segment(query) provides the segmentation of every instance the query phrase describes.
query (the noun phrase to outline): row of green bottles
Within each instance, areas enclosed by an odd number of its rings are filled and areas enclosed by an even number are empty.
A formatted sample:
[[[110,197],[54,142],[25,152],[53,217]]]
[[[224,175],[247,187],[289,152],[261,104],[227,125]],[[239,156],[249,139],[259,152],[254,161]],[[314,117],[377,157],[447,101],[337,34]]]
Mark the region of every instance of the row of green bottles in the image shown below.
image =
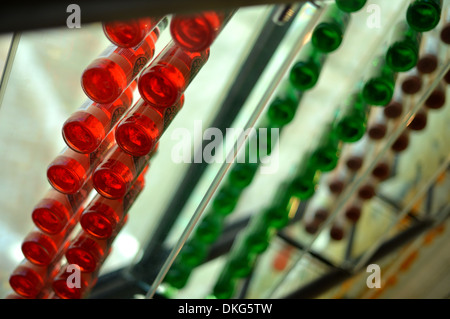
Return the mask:
[[[230,252],[227,260],[217,280],[213,290],[213,295],[217,298],[230,298],[234,295],[238,279],[246,277],[251,273],[258,255],[262,254],[268,247],[271,239],[276,231],[286,227],[289,223],[292,206],[295,200],[306,200],[313,196],[318,180],[318,171],[314,164],[310,151],[304,157],[294,174],[293,178],[282,183],[278,189],[270,206],[258,215],[253,216],[249,224],[237,239]]]
[[[395,84],[395,73],[410,70],[417,62],[420,39],[420,32],[430,30],[438,24],[442,3],[438,0],[416,0],[409,6],[407,14],[407,23],[401,22],[396,26],[386,55],[375,59],[369,69],[369,75],[361,94],[353,95],[344,103],[335,122],[329,125],[320,138],[317,148],[309,160],[305,161],[298,174],[288,186],[289,190],[285,190],[285,198],[291,198],[290,194],[294,194],[301,199],[306,199],[314,193],[316,169],[325,172],[334,169],[339,157],[341,142],[352,142],[358,140],[365,129],[368,109],[368,105],[385,105],[391,100]],[[291,70],[289,77],[290,83],[286,83],[272,103],[267,114],[267,127],[281,127],[292,121],[300,101],[302,92],[315,86],[317,82],[328,53],[335,51],[341,43],[350,18],[348,13],[357,11],[365,5],[366,1],[360,0],[336,0],[336,5],[330,5],[312,34],[311,43],[306,46]],[[258,167],[258,163],[246,163],[235,164],[229,175],[229,181],[218,192],[212,204],[212,209],[199,224],[192,240],[186,244],[179,256],[182,260],[177,260],[165,280],[174,282],[173,286],[180,287],[184,286],[191,271],[206,257],[208,245],[214,242],[220,235],[225,217],[233,211],[238,201],[240,194],[250,183]],[[246,239],[231,260],[230,270],[221,277],[225,286],[234,287],[235,281],[229,271],[235,271],[240,264],[240,275],[246,274],[251,266],[252,256],[263,251],[267,248],[271,227],[284,227],[288,220],[285,208],[272,206],[264,212],[249,229]],[[220,297],[220,290],[216,284],[215,295]],[[269,137],[265,150],[271,150]],[[178,282],[169,279],[178,275]],[[245,249],[246,245],[252,248]]]
[[[395,72],[405,72],[411,70],[416,65],[419,58],[419,53],[421,38],[421,33],[410,27],[406,21],[403,20],[396,24],[394,28],[389,47],[386,53],[386,61],[388,66]]]
[[[346,143],[354,143],[362,138],[366,131],[367,122],[370,108],[370,105],[366,103],[360,90],[356,90],[346,99],[338,111],[335,123],[335,129],[337,137],[342,141]]]
[[[369,67],[366,85],[363,90],[363,97],[368,104],[380,106],[385,106],[392,98],[394,92],[396,72],[406,72],[415,67],[419,58],[419,53],[422,33],[434,29],[439,23],[442,10],[442,0],[413,0],[407,9],[406,17],[395,25],[385,55],[376,58]]]
[[[246,230],[243,239],[233,249],[227,262],[214,288],[214,295],[218,298],[231,298],[236,287],[237,279],[247,276],[251,270],[256,254],[260,254],[267,249],[273,228],[281,228],[287,225],[289,219],[288,212],[288,203],[293,196],[306,200],[314,194],[317,172],[327,172],[335,168],[339,158],[342,142],[354,142],[362,138],[365,132],[370,105],[384,106],[391,101],[395,86],[396,72],[404,72],[413,68],[417,63],[421,36],[420,32],[428,31],[435,27],[439,21],[442,2],[438,0],[416,0],[410,5],[407,12],[407,23],[402,21],[396,25],[386,54],[375,59],[368,70],[368,78],[362,90],[354,93],[344,102],[334,122],[329,124],[319,139],[317,147],[309,158],[303,161],[296,175],[290,183],[285,183],[277,194],[277,203],[266,210],[252,222]],[[366,0],[336,0],[336,5],[331,5],[318,25],[313,31],[310,43],[306,45],[290,72],[290,81],[297,90],[305,91],[314,87],[317,83],[328,53],[335,51],[341,43],[350,18],[349,13],[358,11],[366,4]]]
[[[317,83],[328,54],[338,49],[342,42],[346,30],[350,20],[350,14],[341,9],[335,4],[331,4],[327,8],[319,22],[312,32],[311,39],[302,49],[299,54],[290,71],[289,76],[290,81],[294,88],[301,91],[305,91],[314,87]]]
[[[220,236],[227,216],[233,212],[243,191],[251,184],[260,164],[260,156],[269,155],[272,149],[272,145],[278,141],[271,134],[271,128],[277,128],[281,129],[292,121],[302,98],[302,92],[293,88],[290,82],[286,80],[280,86],[275,97],[269,106],[266,116],[256,130],[257,134],[250,137],[245,146],[245,161],[234,163],[229,172],[225,181],[217,191],[210,207],[196,227],[192,237],[187,241],[165,278],[164,282],[173,288],[182,289],[187,283],[192,271],[202,263],[207,256],[209,248]],[[255,141],[256,142],[257,152],[257,159],[252,159],[250,155]],[[260,138],[259,131],[263,129],[266,130],[265,138]]]
[[[284,184],[276,194],[274,204],[267,210],[262,212],[262,214],[253,216],[245,230],[236,238],[221,272],[215,284],[212,292],[215,297],[221,299],[225,299],[230,298],[234,295],[238,279],[247,277],[251,272],[254,266],[257,256],[266,250],[268,246],[275,229],[274,225],[282,227],[288,222],[289,184]],[[281,219],[284,223],[279,223]]]

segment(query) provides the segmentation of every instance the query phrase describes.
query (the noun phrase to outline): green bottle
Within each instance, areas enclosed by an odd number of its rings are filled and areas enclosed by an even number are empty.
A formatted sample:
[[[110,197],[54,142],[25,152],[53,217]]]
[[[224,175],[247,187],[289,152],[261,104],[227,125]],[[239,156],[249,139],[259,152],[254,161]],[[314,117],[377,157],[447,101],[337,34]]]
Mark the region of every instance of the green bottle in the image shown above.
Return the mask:
[[[213,294],[216,298],[221,299],[228,299],[232,298],[235,292],[237,284],[237,278],[233,276],[231,272],[229,270],[229,266],[227,265],[226,264],[214,286],[213,290]]]
[[[372,61],[367,70],[366,79],[362,92],[363,97],[366,103],[371,105],[384,106],[388,104],[391,100],[393,96],[395,85],[395,72],[387,65],[386,60],[384,56],[379,56]]]
[[[321,172],[327,172],[333,170],[337,165],[340,154],[341,148],[341,143],[336,133],[333,129],[333,123],[329,123],[325,128],[320,137],[316,148],[312,154],[311,159],[311,163],[308,165],[311,165]]]
[[[276,96],[270,104],[267,113],[267,117],[272,127],[281,127],[286,125],[291,122],[294,118],[302,97],[302,93],[294,88],[290,82],[286,80],[280,87],[277,92]]]
[[[258,163],[252,163],[247,162],[243,163],[235,163],[230,170],[228,177],[229,184],[236,188],[240,190],[244,189],[250,185],[258,169]]]
[[[365,133],[370,106],[364,100],[360,91],[354,93],[348,98],[346,100],[343,105],[338,111],[335,129],[337,135],[340,140],[347,143],[352,143],[361,139]]]
[[[229,185],[229,183],[225,183],[217,192],[213,200],[212,205],[212,209],[215,213],[226,216],[233,212],[233,211],[236,206],[239,199],[241,193],[239,189],[236,188]]]
[[[181,263],[177,260],[172,266],[167,273],[164,279],[164,282],[172,287],[177,289],[181,289],[186,286],[187,283],[193,268],[192,268],[185,264]]]
[[[253,267],[253,264],[255,260],[255,254],[250,253],[249,247],[247,245],[243,236],[239,236],[235,241],[228,256],[228,264],[229,266],[228,271],[233,274],[233,278],[243,278],[249,275]]]
[[[421,34],[410,27],[406,21],[400,21],[394,29],[392,40],[386,54],[386,60],[389,67],[396,72],[405,72],[410,70],[417,64],[419,57],[419,51],[421,38]]]
[[[214,214],[213,211],[209,211],[204,217],[197,226],[195,231],[193,240],[208,244],[214,243],[219,237],[221,235],[224,222],[224,215]]]
[[[263,211],[263,217],[266,221],[267,225],[275,229],[280,229],[286,226],[289,222],[289,213],[291,201],[293,194],[293,188],[290,181],[288,182],[284,182],[279,186],[277,191],[271,203],[269,208]]]
[[[245,230],[244,234],[244,238],[245,244],[249,253],[259,254],[265,251],[269,245],[270,239],[272,232],[270,227],[263,215],[252,216],[254,217],[250,221],[250,223]]]
[[[319,174],[317,174],[318,169],[327,170],[332,170],[331,166],[336,165],[337,161],[335,158],[337,150],[337,146],[333,145],[335,138],[329,137],[332,135],[328,132],[323,135],[324,141],[319,143],[319,147],[312,154],[308,153],[304,156],[297,169],[294,177],[291,183],[291,194],[301,200],[310,199],[315,192]]]
[[[429,31],[433,29],[439,24],[442,8],[442,0],[416,0],[410,4],[407,10],[406,18],[409,25],[415,30],[419,32],[424,32]]]
[[[279,230],[287,226],[288,225],[290,220],[289,216],[289,212],[288,208],[284,209],[281,207],[271,207],[263,211],[264,217],[271,228]]]
[[[363,8],[367,1],[368,0],[335,0],[336,5],[338,6],[340,10],[351,13],[356,12]]]
[[[326,60],[327,55],[323,53],[317,49],[309,42],[302,48],[298,57],[296,61],[292,67],[289,74],[289,79],[291,83],[297,90],[304,91],[308,90],[314,87],[317,83],[319,79],[321,71]]]
[[[177,259],[182,263],[191,267],[195,267],[199,265],[206,259],[208,251],[208,245],[194,238],[185,243],[181,250]]]
[[[336,4],[331,4],[325,10],[324,15],[318,25],[314,28],[311,39],[313,45],[319,50],[323,52],[328,53],[335,51],[341,45],[344,35],[346,29],[349,23],[350,19],[350,14],[340,10]]]

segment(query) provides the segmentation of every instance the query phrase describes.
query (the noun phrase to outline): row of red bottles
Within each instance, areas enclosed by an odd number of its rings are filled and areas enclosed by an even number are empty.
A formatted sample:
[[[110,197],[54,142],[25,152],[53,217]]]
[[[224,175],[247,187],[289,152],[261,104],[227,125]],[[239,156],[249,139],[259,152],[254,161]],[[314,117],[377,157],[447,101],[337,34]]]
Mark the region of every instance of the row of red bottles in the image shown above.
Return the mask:
[[[101,168],[114,155],[125,154],[116,143],[115,133],[118,122],[132,110],[134,106],[142,102],[140,98],[133,104],[133,98],[137,90],[137,78],[142,70],[154,56],[156,40],[168,21],[158,18],[139,19],[134,29],[126,29],[126,24],[114,23],[107,23],[103,25],[106,34],[114,45],[104,54],[93,61],[84,71],[82,77],[82,88],[92,102],[87,106],[73,114],[63,125],[63,136],[69,148],[65,150],[69,155],[71,161],[57,167],[67,175],[71,174],[81,181],[77,187],[87,178],[91,179],[96,192],[89,203],[80,214],[79,223],[82,229],[69,241],[63,255],[66,261],[52,280],[52,290],[56,298],[69,299],[83,298],[96,283],[98,274],[104,262],[111,251],[113,242],[127,221],[129,209],[142,191],[145,185],[144,176],[154,151],[146,157],[133,157],[130,161],[140,169],[135,168],[128,183],[118,190],[116,180],[123,176],[112,173],[106,176]],[[70,284],[70,268],[76,266],[80,276],[77,287]],[[51,183],[57,185],[58,178],[53,162],[49,167],[47,174]],[[121,28],[128,36],[112,32]],[[70,188],[60,188],[60,191],[70,193]],[[115,169],[121,164],[115,163]],[[111,196],[106,195],[111,190]],[[124,41],[129,41],[126,46]]]
[[[95,282],[98,272],[110,249],[112,243],[127,219],[127,212],[143,188],[145,169],[141,169],[142,177],[136,178],[122,197],[112,200],[104,198],[98,194],[88,203],[94,187],[92,173],[105,157],[116,145],[114,135],[114,128],[119,120],[127,113],[133,104],[133,97],[137,89],[137,83],[134,79],[145,65],[144,61],[154,56],[154,44],[159,34],[156,27],[137,48],[124,49],[110,48],[106,58],[98,58],[89,67],[92,72],[84,74],[83,81],[86,85],[85,90],[95,92],[94,81],[102,81],[111,74],[110,81],[120,79],[115,72],[120,68],[127,81],[117,82],[120,88],[110,91],[118,95],[105,99],[91,99],[92,95],[88,94],[89,98],[78,111],[71,115],[63,125],[63,137],[67,146],[48,166],[47,175],[51,188],[32,210],[32,217],[35,227],[22,242],[22,252],[25,258],[23,262],[14,269],[9,281],[14,293],[10,298],[80,298]],[[61,278],[68,278],[71,274],[67,269],[75,264],[81,271],[81,287],[71,287],[66,280],[61,282]],[[105,93],[108,86],[103,81],[102,86],[98,86],[99,92]],[[83,230],[74,237],[73,231],[78,224]],[[93,78],[91,84],[86,80],[89,76]],[[89,266],[87,256],[93,257]],[[98,76],[106,77],[99,80]]]
[[[193,14],[174,14],[171,20],[170,27],[170,32],[173,39],[180,47],[187,51],[194,52],[203,51],[210,47],[229,20],[234,15],[234,11],[209,11]],[[106,36],[110,41],[118,47],[127,48],[135,47],[143,42],[145,38],[163,18],[159,17],[144,17],[146,18],[133,19],[122,21],[111,21],[103,23],[103,29]]]
[[[22,249],[25,259],[13,272],[10,278],[10,284],[14,291],[10,298],[82,298],[95,284],[99,270],[112,249],[112,243],[126,222],[129,209],[144,188],[144,179],[150,160],[156,151],[160,137],[183,106],[185,91],[209,57],[209,47],[233,13],[222,13],[206,12],[194,18],[175,15],[171,25],[172,34],[184,34],[176,39],[189,38],[195,46],[171,40],[154,60],[155,44],[167,24],[167,18],[147,18],[124,22],[111,22],[102,24],[105,34],[112,44],[83,71],[80,84],[89,99],[65,121],[62,128],[63,138],[67,146],[49,165],[47,171],[48,181],[52,187],[36,206],[31,215],[36,228],[27,235],[22,244]],[[82,275],[78,287],[69,284],[74,265]],[[77,225],[82,226],[77,235],[72,234]],[[141,97],[133,102],[137,90]]]

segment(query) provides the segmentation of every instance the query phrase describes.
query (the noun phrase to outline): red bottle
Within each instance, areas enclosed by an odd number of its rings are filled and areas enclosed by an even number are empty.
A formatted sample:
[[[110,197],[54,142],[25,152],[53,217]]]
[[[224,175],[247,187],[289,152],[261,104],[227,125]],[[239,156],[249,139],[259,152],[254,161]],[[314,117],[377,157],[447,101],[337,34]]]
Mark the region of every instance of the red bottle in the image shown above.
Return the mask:
[[[423,85],[422,75],[418,72],[417,68],[415,67],[409,71],[403,74],[402,73],[401,88],[403,92],[403,93],[408,95],[412,95],[416,94],[422,89]]]
[[[443,12],[443,17],[442,26],[440,32],[440,38],[442,42],[448,45],[450,45],[450,7],[447,7],[446,13],[444,14]]]
[[[83,154],[76,152],[69,148],[65,148],[65,150],[52,161],[47,170],[47,177],[53,188],[65,194],[74,194],[80,191],[80,190],[87,181],[92,171],[96,166],[102,160],[112,147],[116,145],[113,132],[110,132],[95,151],[89,154]]]
[[[424,130],[426,126],[428,121],[428,110],[424,107],[422,106],[413,116],[409,122],[407,126],[408,129],[414,131],[419,131]]]
[[[367,154],[373,149],[375,144],[372,139],[369,138],[368,134],[365,134],[360,140],[354,143],[348,145],[343,152],[342,156],[346,166],[351,172],[355,173],[359,171],[362,167]]]
[[[126,216],[129,210],[145,186],[144,171],[135,182],[131,188],[123,198],[112,200],[99,195],[96,196],[86,208],[82,214],[80,219],[80,223],[84,231],[93,236],[102,239],[107,239],[117,232],[117,228],[122,222]]]
[[[315,219],[311,219],[309,220],[305,220],[304,223],[304,228],[307,233],[312,235],[316,233],[317,232],[319,228],[321,223],[317,220]]]
[[[445,84],[442,80],[437,86],[430,94],[428,98],[426,100],[424,104],[425,108],[435,110],[440,109],[445,106],[446,100],[446,89],[447,89]]]
[[[118,226],[115,233],[113,233],[111,237],[107,239],[102,239],[96,238],[90,235],[83,230],[80,231],[71,242],[65,254],[68,264],[77,264],[81,272],[91,272],[98,271],[102,264],[109,254],[111,250],[112,244],[115,238],[124,224],[126,223],[126,217]]]
[[[356,197],[355,199],[350,201],[345,208],[344,212],[346,219],[352,223],[356,223],[359,220],[362,213],[364,199],[361,199]]]
[[[410,132],[408,128],[406,128],[397,138],[391,146],[391,150],[395,152],[395,153],[399,153],[404,151],[408,148],[410,140]]]
[[[444,80],[447,85],[450,84],[450,69],[445,75],[443,79],[444,79]]]
[[[359,200],[369,200],[373,198],[376,194],[376,189],[378,185],[379,181],[377,180],[372,176],[370,176],[361,184],[359,188],[357,193],[358,197],[356,198]]]
[[[347,234],[348,229],[350,224],[350,220],[346,218],[345,210],[344,213],[338,213],[334,220],[333,220],[330,228],[329,231],[330,238],[333,240],[339,241],[343,239]]]
[[[112,103],[108,104],[99,104],[89,100],[84,103],[79,110],[72,114],[65,122],[62,129],[63,137],[67,145],[74,151],[82,153],[91,153],[97,149],[105,137],[131,106],[133,102],[133,95],[138,83],[134,80],[120,97]]]
[[[315,210],[314,215],[314,219],[321,223],[322,223],[327,219],[330,214],[329,209],[326,207],[319,207]]]
[[[68,224],[69,222],[86,201],[89,194],[93,188],[93,184],[90,178],[83,186],[81,190],[74,194],[64,194],[51,188],[47,193],[38,203],[33,209],[32,214],[32,219],[36,227],[48,234],[52,235],[60,233]]]
[[[209,48],[234,13],[234,11],[230,12],[218,11],[208,11],[195,14],[175,14],[171,20],[170,29],[172,38],[177,45],[188,51],[195,52],[202,51]]]
[[[384,108],[384,114],[386,118],[391,119],[398,119],[403,114],[404,110],[403,99],[403,95],[402,90],[397,87],[394,92],[394,95],[392,99]]]
[[[377,180],[381,182],[387,180],[391,175],[391,168],[394,162],[394,154],[391,150],[387,150],[382,159],[376,164],[372,170],[371,175]]]
[[[304,228],[307,233],[311,234],[315,234],[319,229],[323,223],[328,217],[332,208],[333,204],[336,199],[336,195],[331,192],[325,188],[320,188],[318,193],[314,196],[309,204],[307,209],[304,214],[303,217]],[[332,176],[329,180],[333,180]]]
[[[209,48],[200,52],[188,52],[184,50],[171,41],[141,74],[138,81],[138,87],[141,97],[149,104],[156,107],[169,107],[175,105],[188,86],[209,58]]]
[[[349,170],[345,163],[340,162],[336,168],[328,174],[327,181],[328,187],[331,193],[337,196],[342,193],[346,186],[350,183],[354,176],[356,172]]]
[[[54,235],[46,234],[38,230],[33,231],[28,234],[22,243],[21,249],[26,259],[35,264],[41,266],[48,266],[64,253],[66,243],[68,237],[77,223],[73,220],[61,233]]]
[[[56,263],[49,266],[37,266],[25,259],[15,268],[9,279],[10,286],[16,293],[24,297],[29,298],[37,298],[46,286],[49,280],[55,275],[56,275],[59,269],[59,263]]]
[[[104,197],[111,199],[118,199],[124,197],[126,193],[130,190],[131,186],[147,165],[157,149],[157,145],[152,152],[144,156],[134,157],[126,153],[117,145],[116,145],[103,161],[93,172],[93,184],[98,193]]]
[[[54,278],[52,282],[52,286],[53,290],[57,296],[62,299],[80,299],[86,296],[87,294],[92,288],[96,284],[98,277],[98,271],[92,272],[90,273],[80,272],[79,285],[78,287],[71,279],[74,273],[75,269],[73,265],[72,268],[68,268],[71,266],[67,264],[62,267],[60,271]]]
[[[145,18],[136,19],[132,19],[125,21],[115,21],[105,22],[102,24],[104,33],[109,40],[115,45],[119,47],[125,48],[129,48],[134,47],[140,44],[144,39],[156,26],[162,19],[161,17],[147,17]]]
[[[138,75],[141,70],[153,57],[155,49],[155,43],[159,35],[159,28],[155,28],[144,40],[141,44],[133,48],[119,48],[113,45],[109,47],[86,68],[82,74],[81,83],[83,90],[90,99],[98,103],[103,104],[111,103],[121,96],[124,91]]]
[[[384,114],[384,110],[381,108],[372,108],[368,122],[367,129],[367,133],[370,138],[370,139],[378,141],[379,140],[383,139],[385,137],[388,130],[388,123],[387,119]]]
[[[126,116],[125,118],[120,121],[115,130],[115,136],[117,144],[126,152],[133,156],[143,156],[149,154],[166,129],[170,124],[183,105],[184,101],[184,95],[182,95],[179,101],[171,107],[167,108],[157,108],[151,106],[143,100],[139,101]]]

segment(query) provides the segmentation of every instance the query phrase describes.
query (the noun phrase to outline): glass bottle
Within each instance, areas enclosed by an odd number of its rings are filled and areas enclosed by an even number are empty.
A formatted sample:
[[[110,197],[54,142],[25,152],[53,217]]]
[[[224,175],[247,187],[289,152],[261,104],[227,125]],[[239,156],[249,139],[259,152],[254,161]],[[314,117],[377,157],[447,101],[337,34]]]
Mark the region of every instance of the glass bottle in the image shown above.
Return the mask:
[[[234,14],[235,10],[231,11],[208,11],[192,14],[174,14],[170,24],[170,31],[172,38],[177,45],[188,51],[195,52],[202,51],[209,48]]]
[[[141,97],[149,104],[156,107],[169,107],[175,104],[204,65],[208,60],[210,51],[209,48],[200,52],[189,52],[184,50],[178,46],[171,40],[166,46],[141,74],[138,80],[138,87]]]
[[[394,72],[405,72],[411,70],[416,65],[419,58],[419,50],[421,39],[421,33],[416,31],[410,27],[406,21],[400,21],[394,28],[392,38],[386,53],[386,58],[387,64]]]
[[[379,106],[384,106],[391,101],[394,92],[395,84],[396,77],[394,72],[387,64],[384,56],[379,56],[373,60],[368,67],[366,76],[367,80],[365,82],[362,92],[363,97],[367,104]]]
[[[440,20],[441,13],[442,7],[442,0],[414,0],[409,6],[407,10],[406,17],[408,24],[415,30],[419,32],[424,32],[429,31],[435,28],[438,24]]]
[[[92,178],[94,186],[98,193],[104,197],[111,199],[118,199],[125,196],[133,184],[143,171],[145,170],[156,151],[158,145],[156,145],[152,152],[144,156],[135,157],[126,153],[117,145],[115,145],[104,159],[95,169],[92,174]]]
[[[128,192],[123,198],[115,199],[109,199],[98,194],[94,197],[81,214],[80,221],[81,227],[89,234],[95,237],[102,239],[110,238],[113,234],[117,232],[117,229],[126,217],[129,210],[144,188],[145,182],[143,174],[135,181]]]
[[[144,17],[146,18],[132,19],[124,21],[111,21],[102,23],[103,30],[106,36],[111,42],[119,47],[129,48],[134,47],[140,44],[144,39],[156,26],[162,19],[161,17]]]
[[[302,97],[302,92],[297,90],[293,86],[289,81],[285,81],[277,92],[275,97],[270,104],[267,113],[267,117],[269,122],[275,127],[281,127],[286,125],[291,122],[294,118]]]
[[[346,99],[346,100],[338,112],[335,129],[337,135],[343,142],[350,143],[360,140],[365,133],[367,120],[370,107],[364,100],[360,91],[352,93],[350,97]]]
[[[160,108],[154,107],[147,103],[142,98],[137,102],[126,116],[120,121],[115,129],[115,139],[120,148],[129,154],[136,157],[146,155],[150,153],[165,131],[182,107],[184,103],[184,93],[177,102],[173,106],[166,108]]]
[[[336,4],[339,8],[341,10],[345,12],[352,12],[350,13],[356,12],[363,8],[367,1],[368,0],[335,0]]]
[[[424,74],[430,74],[437,70],[439,63],[441,59],[440,55],[441,47],[441,43],[438,36],[435,32],[427,33],[423,35],[421,47],[420,52],[419,59],[416,66],[419,73]]]
[[[333,170],[336,166],[338,161],[342,145],[342,144],[333,128],[333,123],[328,123],[318,139],[317,147],[312,154],[311,161],[312,161],[311,165],[319,170],[319,171],[326,172]]]
[[[340,10],[336,4],[331,4],[327,7],[322,19],[314,29],[311,37],[311,41],[314,46],[319,50],[323,52],[328,53],[332,52],[339,48],[342,42],[345,32],[350,20],[350,14],[346,12]]]
[[[321,71],[326,60],[327,55],[317,49],[309,41],[301,50],[299,55],[296,61],[293,65],[290,71],[289,75],[289,79],[291,83],[297,90],[304,91],[308,90],[314,87],[317,83],[319,79]]]
[[[90,153],[94,151],[98,148],[102,141],[124,114],[131,108],[133,101],[133,95],[137,84],[134,80],[119,98],[112,103],[108,104],[99,104],[89,100],[85,102],[82,106],[65,121],[62,129],[63,137],[67,145],[74,151],[82,153]]]
[[[159,28],[155,28],[144,40],[140,45],[132,48],[121,48],[114,45],[110,46],[93,61],[89,64],[82,74],[81,83],[83,90],[90,99],[101,104],[113,103],[136,78],[142,69],[153,57],[155,50],[155,44],[159,36]]]
[[[112,130],[103,140],[99,147],[94,152],[87,154],[78,153],[67,147],[50,163],[47,169],[47,178],[52,187],[62,193],[67,194],[75,194],[79,192],[90,179],[91,174],[95,167],[108,155],[106,154],[116,146]]]
[[[301,200],[309,199],[314,194],[319,175],[318,172],[319,168],[328,170],[334,163],[335,159],[331,153],[336,154],[336,150],[332,149],[335,145],[325,143],[324,145],[316,149],[314,153],[309,152],[304,156],[297,169],[290,185],[291,194]],[[329,156],[331,156],[333,162],[331,165],[328,161],[330,160]]]

